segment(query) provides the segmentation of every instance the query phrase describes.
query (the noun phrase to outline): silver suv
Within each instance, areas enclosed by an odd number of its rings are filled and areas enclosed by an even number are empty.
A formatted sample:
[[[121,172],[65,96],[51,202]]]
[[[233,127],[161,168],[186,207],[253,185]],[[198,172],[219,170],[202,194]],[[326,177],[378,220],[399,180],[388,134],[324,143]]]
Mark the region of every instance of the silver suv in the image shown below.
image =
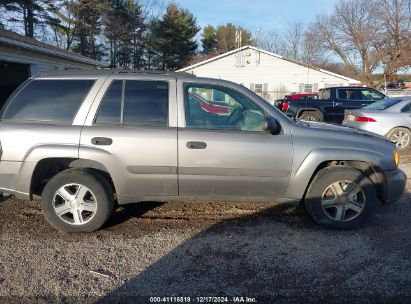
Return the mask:
[[[115,205],[144,201],[196,200],[298,203],[304,202],[307,210],[316,222],[334,228],[351,228],[362,224],[371,214],[378,202],[389,202],[398,199],[404,190],[406,177],[398,167],[398,155],[393,144],[380,137],[349,128],[318,123],[296,122],[288,118],[256,94],[244,87],[227,81],[194,77],[188,74],[105,71],[88,71],[55,72],[28,80],[11,96],[2,111],[0,126],[1,157],[0,166],[0,189],[24,199],[41,198],[41,204],[45,217],[55,228],[68,232],[94,231],[102,226],[110,216]]]

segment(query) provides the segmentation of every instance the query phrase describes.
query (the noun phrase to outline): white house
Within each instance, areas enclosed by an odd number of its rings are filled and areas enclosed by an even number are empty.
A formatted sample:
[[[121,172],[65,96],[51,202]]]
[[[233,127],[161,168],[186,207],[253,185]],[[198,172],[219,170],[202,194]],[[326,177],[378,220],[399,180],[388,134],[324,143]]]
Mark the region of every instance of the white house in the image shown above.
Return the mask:
[[[223,54],[181,69],[179,71],[189,72],[197,76],[204,77],[219,78],[232,81],[243,85],[247,87],[271,101],[283,97],[285,94],[295,92],[316,92],[321,88],[336,86],[360,85],[359,81],[318,68],[300,63],[252,46],[245,46],[243,47]]]

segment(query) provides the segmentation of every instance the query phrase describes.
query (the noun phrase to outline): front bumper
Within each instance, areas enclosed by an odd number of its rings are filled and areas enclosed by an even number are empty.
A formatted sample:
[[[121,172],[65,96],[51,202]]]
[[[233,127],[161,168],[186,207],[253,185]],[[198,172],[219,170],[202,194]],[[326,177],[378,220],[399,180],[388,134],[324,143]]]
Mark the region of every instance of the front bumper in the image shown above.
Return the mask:
[[[405,188],[407,177],[405,173],[400,169],[398,167],[398,169],[391,171],[384,172],[385,182],[385,202],[389,203],[395,201],[399,199],[403,193]]]

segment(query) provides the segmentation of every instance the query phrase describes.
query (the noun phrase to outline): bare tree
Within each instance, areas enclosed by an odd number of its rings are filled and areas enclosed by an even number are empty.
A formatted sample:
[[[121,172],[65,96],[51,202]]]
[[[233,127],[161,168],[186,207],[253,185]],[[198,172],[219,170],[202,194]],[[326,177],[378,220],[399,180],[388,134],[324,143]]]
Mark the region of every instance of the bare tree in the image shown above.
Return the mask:
[[[380,40],[383,33],[381,19],[377,18],[378,13],[378,5],[377,1],[369,0],[356,0],[346,1],[342,0],[335,6],[334,13],[330,16],[321,15],[317,17],[316,21],[311,28],[317,32],[318,38],[318,42],[324,49],[332,51],[336,55],[342,60],[349,71],[358,75],[361,81],[372,86],[373,73],[379,66],[384,55],[377,46],[379,38]]]
[[[297,22],[289,23],[288,30],[285,35],[286,49],[286,53],[289,58],[296,60],[301,60],[304,49],[303,45],[305,32],[305,28],[304,24],[300,21],[295,21]]]
[[[257,47],[273,53],[281,55],[285,55],[285,43],[284,39],[280,33],[274,29],[264,29],[257,31],[257,32],[254,38],[255,43]]]
[[[376,46],[383,55],[383,63],[384,73],[388,80],[394,80],[397,73],[401,68],[411,65],[411,52],[410,48],[411,40],[411,7],[410,0],[380,0],[376,16],[382,20],[383,32]]]

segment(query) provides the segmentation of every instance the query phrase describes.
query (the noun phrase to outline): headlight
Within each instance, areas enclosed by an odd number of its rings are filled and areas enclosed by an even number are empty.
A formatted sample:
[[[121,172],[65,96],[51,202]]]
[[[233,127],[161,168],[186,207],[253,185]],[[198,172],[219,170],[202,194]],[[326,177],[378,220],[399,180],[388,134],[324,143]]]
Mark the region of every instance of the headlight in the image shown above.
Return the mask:
[[[398,167],[399,163],[399,154],[397,150],[395,150],[393,154],[394,164],[395,162],[396,167]]]

